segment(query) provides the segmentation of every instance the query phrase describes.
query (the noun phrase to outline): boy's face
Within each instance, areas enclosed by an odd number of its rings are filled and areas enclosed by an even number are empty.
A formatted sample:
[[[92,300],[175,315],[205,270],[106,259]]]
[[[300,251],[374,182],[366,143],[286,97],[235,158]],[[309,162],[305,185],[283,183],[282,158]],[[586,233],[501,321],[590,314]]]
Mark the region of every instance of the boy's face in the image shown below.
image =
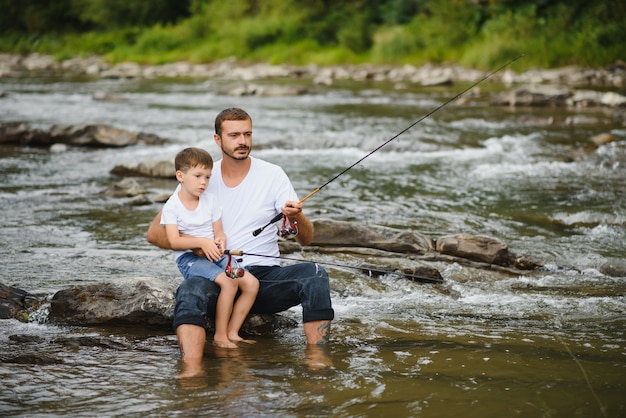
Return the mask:
[[[204,166],[196,166],[189,169],[185,172],[178,170],[176,173],[176,178],[181,184],[182,189],[187,193],[198,198],[206,189],[211,175],[211,169]]]

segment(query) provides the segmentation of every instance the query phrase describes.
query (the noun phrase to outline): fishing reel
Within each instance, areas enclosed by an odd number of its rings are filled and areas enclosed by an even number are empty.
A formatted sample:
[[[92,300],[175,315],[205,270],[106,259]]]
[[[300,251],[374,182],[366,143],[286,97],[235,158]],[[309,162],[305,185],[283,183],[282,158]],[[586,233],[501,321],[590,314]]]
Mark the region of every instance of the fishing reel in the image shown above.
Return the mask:
[[[239,266],[237,259],[233,259],[232,255],[228,253],[228,261],[225,270],[226,275],[232,279],[235,279],[243,277],[245,273],[245,270]],[[234,265],[233,267],[232,261],[234,261]]]
[[[284,214],[283,216],[282,226],[278,230],[277,234],[281,237],[286,239],[293,238],[298,234],[297,221],[290,222]]]

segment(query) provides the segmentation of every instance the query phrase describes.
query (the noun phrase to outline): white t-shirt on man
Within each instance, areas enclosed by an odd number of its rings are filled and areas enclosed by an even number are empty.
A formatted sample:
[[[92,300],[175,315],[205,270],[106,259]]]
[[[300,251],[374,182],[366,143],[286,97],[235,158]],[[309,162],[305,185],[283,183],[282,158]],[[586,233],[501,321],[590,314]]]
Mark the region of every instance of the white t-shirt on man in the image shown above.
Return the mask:
[[[224,184],[221,171],[221,160],[215,163],[206,193],[214,195],[222,208],[222,222],[227,241],[227,248],[231,250],[241,250],[245,252],[273,257],[279,257],[278,238],[275,226],[269,226],[257,236],[253,236],[253,232],[266,224],[279,213],[287,201],[299,201],[297,195],[288,177],[281,167],[263,160],[251,157],[251,163],[250,170],[245,178],[237,187],[231,188]],[[279,259],[273,258],[244,255],[242,265],[261,265],[270,266],[279,264]]]

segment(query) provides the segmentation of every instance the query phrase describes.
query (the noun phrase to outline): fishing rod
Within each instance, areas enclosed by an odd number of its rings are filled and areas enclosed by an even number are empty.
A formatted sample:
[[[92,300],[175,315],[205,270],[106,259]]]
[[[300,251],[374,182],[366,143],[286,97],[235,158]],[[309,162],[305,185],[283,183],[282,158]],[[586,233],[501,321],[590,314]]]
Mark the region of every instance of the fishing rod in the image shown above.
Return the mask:
[[[354,269],[365,273],[370,276],[375,275],[400,275],[412,280],[417,281],[431,283],[443,283],[443,279],[440,275],[438,271],[434,270],[431,274],[418,274],[415,269],[412,272],[398,271],[367,267],[361,267],[329,262],[315,262],[316,264],[320,264],[343,268]],[[306,260],[281,256],[273,256],[246,252],[239,250],[229,250],[224,250],[224,254],[230,256],[241,256],[245,255],[294,261],[302,262]]]
[[[421,117],[404,129],[371,151],[354,163],[333,177],[325,183],[315,189],[299,201],[301,204],[332,182],[359,164],[367,158],[421,122],[460,97],[467,92],[502,70],[515,62],[524,56],[524,54],[520,54],[520,55],[493,71],[489,73],[462,91],[446,101],[428,113]],[[281,219],[283,215],[279,213],[266,224],[253,232],[253,236],[258,236],[265,228]]]

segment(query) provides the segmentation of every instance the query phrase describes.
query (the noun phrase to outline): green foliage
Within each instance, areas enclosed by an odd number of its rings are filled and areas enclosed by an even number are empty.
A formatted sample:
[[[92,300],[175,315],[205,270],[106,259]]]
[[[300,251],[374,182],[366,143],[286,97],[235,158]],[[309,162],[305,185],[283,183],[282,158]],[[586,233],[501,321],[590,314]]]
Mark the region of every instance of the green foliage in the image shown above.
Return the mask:
[[[149,26],[158,23],[173,23],[180,19],[189,15],[190,0],[151,0],[147,1],[135,0],[70,0],[71,6],[78,14],[81,21],[97,29],[107,29],[112,27]]]
[[[58,0],[54,1],[46,0],[0,0],[0,34],[11,32],[23,32],[31,34],[40,33],[55,33],[61,31],[71,30],[76,28],[83,29],[77,13],[72,4],[71,0]]]
[[[409,23],[412,17],[420,13],[422,9],[420,6],[424,2],[417,0],[390,0],[382,4],[380,8],[380,13],[384,23],[390,25],[399,25]]]
[[[304,2],[293,0],[76,0],[0,0],[0,51],[24,53],[33,52],[50,53],[60,57],[97,54],[114,61],[129,60],[148,63],[162,63],[177,60],[205,62],[231,57],[244,61],[304,64],[310,63],[327,64],[372,62],[390,64],[438,62],[450,61],[479,68],[490,68],[524,52],[523,66],[551,67],[572,64],[591,66],[605,65],[626,58],[625,2],[621,0],[594,1],[578,0],[381,0],[374,2],[358,0],[311,0]]]

